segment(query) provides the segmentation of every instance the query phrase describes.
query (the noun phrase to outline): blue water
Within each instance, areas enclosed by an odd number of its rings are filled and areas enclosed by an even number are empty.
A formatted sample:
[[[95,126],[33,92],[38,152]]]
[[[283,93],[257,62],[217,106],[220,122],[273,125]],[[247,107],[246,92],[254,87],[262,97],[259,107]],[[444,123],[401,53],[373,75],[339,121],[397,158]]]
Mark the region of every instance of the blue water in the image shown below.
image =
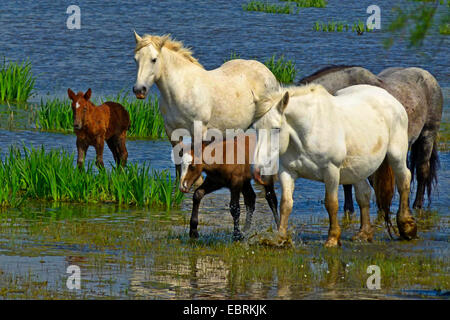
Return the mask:
[[[388,1],[377,1],[381,9],[382,30],[358,36],[352,32],[332,33],[311,31],[315,21],[339,20],[351,24],[359,19],[365,20],[368,15],[365,10],[373,1],[330,1],[326,9],[314,8],[301,9],[300,13],[291,15],[244,12],[240,6],[247,1],[171,1],[111,1],[107,2],[89,1],[76,1],[81,10],[81,30],[69,30],[66,25],[68,3],[49,1],[16,1],[3,4],[0,10],[1,53],[8,60],[31,59],[33,66],[33,71],[37,76],[35,100],[48,94],[54,96],[64,96],[68,87],[78,90],[85,90],[90,86],[96,96],[116,93],[122,89],[129,93],[136,77],[136,69],[133,59],[134,40],[133,29],[140,33],[164,34],[169,33],[193,49],[196,56],[207,69],[216,68],[234,51],[244,58],[264,60],[276,52],[296,61],[297,78],[307,75],[328,64],[344,64],[361,65],[377,73],[388,66],[420,66],[434,74],[443,88],[445,99],[444,119],[448,122],[450,76],[449,37],[439,36],[434,29],[420,50],[409,50],[400,38],[390,50],[383,49],[382,41],[389,35],[385,31],[392,18],[392,3]],[[0,131],[0,147],[4,151],[10,144],[43,145],[48,148],[61,147],[75,153],[75,136],[17,130],[13,131]],[[129,161],[148,161],[156,168],[173,168],[170,158],[170,145],[166,142],[128,141]],[[441,153],[441,165],[439,191],[433,204],[434,208],[447,212],[450,202],[446,192],[450,178],[448,167],[450,157],[449,153]],[[296,189],[297,199],[314,199],[314,210],[325,210],[318,200],[323,198],[323,186],[317,183],[298,180]],[[296,212],[304,212],[305,205],[296,200]],[[112,162],[112,155],[106,150],[105,163]],[[88,151],[88,160],[95,158],[94,149]],[[313,208],[306,206],[306,213]]]
[[[328,64],[344,64],[361,65],[376,73],[389,66],[417,66],[425,68],[435,75],[443,88],[450,85],[449,68],[449,38],[437,35],[435,29],[420,51],[407,49],[404,42],[399,40],[388,52],[383,47],[382,42],[387,36],[386,29],[392,18],[392,1],[376,1],[381,9],[381,31],[359,36],[352,32],[332,33],[312,31],[314,22],[334,19],[352,24],[359,19],[365,21],[368,16],[365,9],[372,4],[373,0],[351,1],[330,1],[326,9],[314,8],[303,8],[298,15],[268,14],[242,11],[241,5],[247,1],[232,0],[226,1],[184,1],[180,0],[162,1],[75,1],[81,10],[81,30],[69,30],[66,26],[68,1],[5,1],[0,8],[0,31],[1,41],[0,54],[11,60],[31,59],[34,72],[38,77],[36,85],[37,94],[66,95],[67,86],[79,90],[93,89],[94,96],[115,93],[123,88],[131,93],[136,74],[133,58],[134,41],[133,28],[139,33],[165,34],[169,33],[193,49],[197,58],[208,69],[217,68],[234,50],[243,58],[264,60],[276,53],[295,61],[299,77],[307,75]],[[400,5],[406,1],[395,1]]]
[[[282,54],[295,61],[298,79],[330,64],[344,64],[361,65],[377,73],[388,66],[420,66],[434,74],[443,88],[446,99],[444,117],[448,122],[448,114],[450,77],[449,38],[438,35],[433,28],[422,49],[416,50],[409,49],[400,38],[390,50],[383,49],[382,41],[389,35],[385,31],[392,18],[392,1],[377,1],[381,9],[382,30],[360,36],[352,32],[332,33],[311,31],[315,21],[339,20],[351,24],[359,19],[365,21],[368,15],[365,10],[373,1],[330,1],[326,9],[314,8],[301,9],[300,13],[291,15],[244,12],[240,6],[247,1],[125,1],[76,1],[81,10],[81,30],[69,30],[66,25],[68,3],[49,1],[22,1],[3,3],[0,12],[1,53],[8,60],[31,59],[33,66],[33,71],[37,76],[35,99],[48,94],[54,96],[64,96],[68,87],[78,90],[85,90],[90,86],[96,96],[116,93],[122,89],[129,93],[136,77],[136,69],[133,59],[134,40],[133,29],[140,33],[164,34],[169,33],[193,49],[197,58],[208,69],[220,66],[233,50],[244,58],[264,60],[275,53]],[[53,147],[62,147],[75,152],[75,136],[23,131],[0,131],[0,146],[4,151],[11,143]],[[173,168],[170,158],[170,145],[166,142],[128,141],[129,161],[148,161],[156,168]],[[446,193],[449,180],[448,164],[450,157],[449,153],[441,153],[440,190],[432,206],[447,213],[450,201]],[[323,185],[307,181],[297,182],[298,199],[322,199]],[[297,200],[295,212],[302,212],[304,207]],[[105,162],[113,162],[110,153],[105,151]],[[93,159],[95,153],[91,148],[87,159]],[[317,209],[323,210],[322,204],[318,203]]]
[[[361,65],[376,73],[390,66],[418,66],[430,71],[439,81],[445,96],[444,122],[450,121],[450,77],[449,38],[438,35],[434,29],[420,50],[409,50],[403,40],[398,40],[390,50],[385,50],[381,42],[389,35],[384,31],[392,18],[392,1],[376,1],[381,8],[382,30],[358,36],[353,32],[331,33],[311,31],[315,21],[339,20],[352,24],[359,19],[365,21],[367,17],[366,8],[375,2],[371,0],[353,1],[330,0],[326,9],[307,8],[294,15],[268,14],[242,11],[241,5],[247,1],[232,0],[224,1],[183,1],[179,0],[161,1],[75,1],[81,7],[81,30],[69,30],[66,26],[66,9],[73,2],[44,0],[36,1],[3,1],[0,8],[0,54],[7,60],[30,59],[37,79],[34,101],[47,96],[65,96],[68,87],[77,91],[92,88],[94,97],[116,94],[120,90],[130,93],[136,77],[136,68],[133,59],[134,42],[133,29],[140,33],[169,34],[193,48],[194,54],[207,69],[217,68],[234,51],[243,58],[264,60],[275,54],[282,54],[296,63],[297,79],[330,64]],[[325,240],[328,228],[325,222],[328,216],[323,204],[324,184],[297,179],[294,197],[294,207],[290,222],[297,240]],[[12,145],[63,149],[76,153],[75,135],[36,132],[31,123],[27,124],[27,111],[17,112],[15,120],[25,125],[7,131],[8,106],[0,106],[0,156]],[[427,232],[419,229],[419,236],[426,241],[418,248],[436,256],[448,256],[448,247],[450,212],[450,199],[447,193],[450,185],[450,152],[440,152],[441,165],[437,190],[433,197],[431,209],[438,211],[440,223]],[[170,144],[166,141],[128,140],[129,162],[149,162],[155,169],[168,169],[174,172]],[[223,224],[224,218],[231,229],[231,220],[227,207],[229,199],[228,192],[223,190],[203,200],[202,217],[210,216],[209,223]],[[25,266],[39,266],[39,259],[22,260],[18,255],[8,259],[3,254],[0,258],[3,265],[19,263]],[[260,218],[269,209],[262,198],[261,189],[257,187],[258,199],[257,209],[262,215],[255,214],[255,220],[268,224],[272,218]],[[114,161],[109,150],[105,150],[104,159],[107,166]],[[356,222],[353,230],[346,230],[343,239],[347,242],[358,226]],[[55,262],[47,261],[49,265],[64,265],[66,261],[55,256]],[[191,204],[189,200],[184,203],[182,210],[188,216]],[[382,231],[376,233],[376,239],[387,240],[386,232]],[[87,160],[93,160],[96,154],[92,148],[88,151]],[[203,233],[214,232],[210,226],[200,226]],[[374,201],[371,210],[373,222],[377,214]],[[340,188],[339,200],[342,216],[343,192]],[[396,211],[398,195],[391,210]],[[65,254],[65,250],[55,249],[60,254]],[[399,6],[406,1],[397,1]],[[103,210],[114,210],[109,207]]]

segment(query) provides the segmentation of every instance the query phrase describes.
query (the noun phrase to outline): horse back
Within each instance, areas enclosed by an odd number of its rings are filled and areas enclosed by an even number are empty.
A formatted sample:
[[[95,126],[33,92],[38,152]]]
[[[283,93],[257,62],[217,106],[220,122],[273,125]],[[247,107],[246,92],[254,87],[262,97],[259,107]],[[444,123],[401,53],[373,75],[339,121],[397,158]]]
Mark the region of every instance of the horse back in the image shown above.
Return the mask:
[[[119,134],[124,131],[128,130],[130,126],[130,117],[128,111],[120,104],[112,101],[108,101],[101,105],[109,109],[109,131]]]
[[[427,71],[420,68],[413,67],[409,68],[390,68],[382,71],[379,75],[383,80],[385,84],[385,89],[401,102],[408,114],[409,124],[408,134],[410,142],[416,140],[425,125],[430,129],[438,130],[439,125],[442,115],[443,97],[441,89],[436,79]]]

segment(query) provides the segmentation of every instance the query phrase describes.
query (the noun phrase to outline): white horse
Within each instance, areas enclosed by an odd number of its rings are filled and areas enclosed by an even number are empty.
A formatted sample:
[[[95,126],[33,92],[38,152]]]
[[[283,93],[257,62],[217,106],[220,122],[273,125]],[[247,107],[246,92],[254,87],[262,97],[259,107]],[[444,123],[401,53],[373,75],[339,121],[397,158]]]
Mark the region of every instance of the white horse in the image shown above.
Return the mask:
[[[133,91],[138,99],[145,99],[151,87],[155,82],[161,94],[160,109],[164,119],[166,132],[170,140],[173,131],[180,128],[187,129],[193,138],[194,130],[193,124],[195,120],[202,122],[202,136],[210,128],[215,128],[223,132],[227,129],[246,129],[252,124],[256,108],[252,93],[263,95],[270,91],[279,89],[279,85],[275,77],[267,67],[258,61],[237,59],[226,62],[219,68],[212,70],[205,70],[199,62],[192,56],[192,52],[180,42],[172,40],[168,35],[161,36],[147,35],[141,37],[135,32],[136,47],[135,52],[135,59],[138,69],[137,78]],[[172,145],[179,143],[171,141]]]
[[[367,85],[356,85],[338,91],[334,97],[320,85],[313,84],[305,86],[280,89],[260,99],[257,104],[257,119],[254,124],[256,129],[279,129],[279,165],[278,172],[282,190],[281,206],[280,210],[281,218],[279,232],[280,241],[286,241],[287,235],[288,219],[293,207],[294,182],[298,177],[325,182],[325,207],[329,214],[330,224],[326,246],[331,247],[339,245],[341,232],[337,219],[338,203],[338,184],[354,184],[356,193],[356,199],[361,211],[361,227],[354,239],[371,240],[373,231],[370,221],[369,210],[371,188],[366,179],[373,174],[386,159],[393,170],[400,196],[400,203],[397,219],[400,234],[408,240],[416,236],[417,228],[409,208],[409,196],[411,175],[406,165],[408,146],[408,118],[404,107],[384,89]],[[254,179],[261,181],[261,169],[267,167],[267,157],[273,157],[268,149],[271,133],[263,135],[259,134],[255,155]]]

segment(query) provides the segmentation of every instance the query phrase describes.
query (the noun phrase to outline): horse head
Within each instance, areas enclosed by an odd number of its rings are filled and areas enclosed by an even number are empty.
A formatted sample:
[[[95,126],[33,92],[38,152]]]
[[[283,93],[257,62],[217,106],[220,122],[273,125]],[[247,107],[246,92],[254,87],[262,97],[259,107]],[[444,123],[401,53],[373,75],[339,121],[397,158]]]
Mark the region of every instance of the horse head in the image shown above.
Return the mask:
[[[93,91],[89,88],[86,92],[87,93],[79,92],[76,95],[69,87],[68,92],[68,96],[72,101],[72,105],[74,124],[74,130],[81,130],[85,122],[86,114],[91,103],[89,100]]]

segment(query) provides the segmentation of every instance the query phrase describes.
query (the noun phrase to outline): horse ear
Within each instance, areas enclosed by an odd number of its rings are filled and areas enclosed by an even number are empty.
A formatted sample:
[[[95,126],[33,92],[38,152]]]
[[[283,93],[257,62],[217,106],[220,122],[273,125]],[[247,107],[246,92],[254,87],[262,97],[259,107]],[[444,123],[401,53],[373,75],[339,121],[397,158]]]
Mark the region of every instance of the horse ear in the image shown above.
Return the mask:
[[[285,113],[284,112],[289,102],[289,93],[290,92],[286,91],[278,105],[278,108],[281,113]]]
[[[91,88],[89,88],[84,95],[85,100],[89,100],[91,96],[92,92]]]
[[[71,100],[74,100],[76,95],[75,94],[69,87],[68,90],[68,95]]]
[[[134,30],[135,39],[136,43],[137,43],[143,40],[142,39],[139,35],[138,35],[136,31]]]
[[[259,101],[259,97],[257,96],[253,90],[251,90],[252,95],[253,97],[253,101],[255,104]]]

